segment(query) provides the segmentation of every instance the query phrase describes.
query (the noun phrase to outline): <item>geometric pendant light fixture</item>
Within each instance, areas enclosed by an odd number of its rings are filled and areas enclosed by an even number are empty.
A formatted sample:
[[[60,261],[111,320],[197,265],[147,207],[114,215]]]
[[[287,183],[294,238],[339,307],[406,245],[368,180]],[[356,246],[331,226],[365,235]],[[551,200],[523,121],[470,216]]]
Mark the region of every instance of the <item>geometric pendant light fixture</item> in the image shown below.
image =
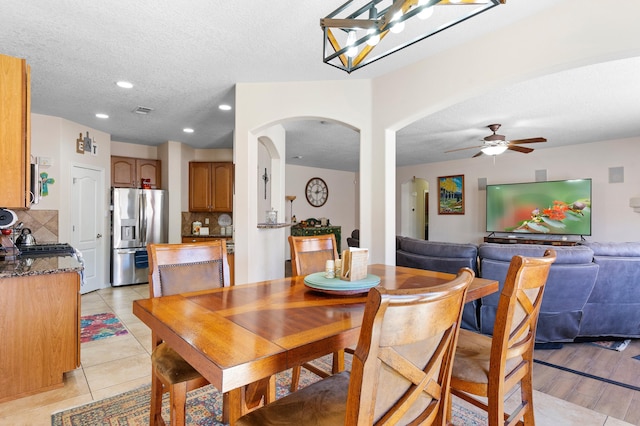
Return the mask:
[[[462,22],[505,2],[506,0],[349,0],[319,22],[323,31],[323,61],[349,73]]]

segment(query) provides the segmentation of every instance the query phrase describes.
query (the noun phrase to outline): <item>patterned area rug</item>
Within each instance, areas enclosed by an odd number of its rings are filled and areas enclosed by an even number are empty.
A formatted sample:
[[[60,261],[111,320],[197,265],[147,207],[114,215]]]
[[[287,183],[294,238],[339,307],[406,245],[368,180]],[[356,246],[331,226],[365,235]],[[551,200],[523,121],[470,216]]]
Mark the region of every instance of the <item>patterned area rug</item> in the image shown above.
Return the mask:
[[[81,317],[81,343],[84,343],[109,337],[114,336],[126,335],[128,332],[116,316],[112,313],[103,313],[84,316]]]
[[[110,426],[114,425],[125,426],[145,426],[149,424],[150,384],[140,388],[109,398],[52,414],[52,426],[73,426],[77,425]],[[221,394],[210,385],[193,391],[188,394],[187,405],[187,425],[212,426],[222,426],[226,424],[221,421],[222,401]],[[475,426],[486,425],[486,417],[453,403],[453,425],[460,426]],[[290,370],[277,374],[276,379],[276,389],[278,398],[289,393],[290,375]],[[303,368],[299,385],[303,387],[320,379]],[[167,423],[169,419],[169,407],[168,394],[164,394],[162,415]],[[331,361],[329,357],[327,364]]]

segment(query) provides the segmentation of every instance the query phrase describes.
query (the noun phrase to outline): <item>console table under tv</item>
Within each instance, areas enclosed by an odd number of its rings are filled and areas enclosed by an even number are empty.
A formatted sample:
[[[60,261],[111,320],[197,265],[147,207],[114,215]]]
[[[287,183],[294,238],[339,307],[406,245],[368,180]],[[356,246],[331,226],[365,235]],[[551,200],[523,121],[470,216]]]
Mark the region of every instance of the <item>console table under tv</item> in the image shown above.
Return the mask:
[[[488,236],[484,238],[485,242],[493,243],[506,244],[537,244],[541,245],[564,246],[575,246],[580,241],[574,240],[550,239],[539,239],[519,237],[508,237]]]

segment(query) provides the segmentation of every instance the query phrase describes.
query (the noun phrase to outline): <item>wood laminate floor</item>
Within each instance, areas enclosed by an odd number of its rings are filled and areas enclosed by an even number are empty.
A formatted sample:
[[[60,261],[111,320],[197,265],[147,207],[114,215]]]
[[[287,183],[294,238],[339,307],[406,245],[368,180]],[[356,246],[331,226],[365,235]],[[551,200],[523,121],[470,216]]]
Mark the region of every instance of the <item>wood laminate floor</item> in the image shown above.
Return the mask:
[[[81,344],[81,367],[66,374],[64,387],[0,404],[0,425],[51,425],[51,413],[111,396],[139,387],[150,382],[150,352],[151,338],[149,329],[132,314],[132,300],[148,297],[148,286],[140,285],[102,289],[82,296],[82,315],[112,312],[120,319],[128,330],[128,334]],[[640,391],[536,363],[534,370],[536,425],[541,426],[573,425],[580,426],[605,426],[640,425]],[[634,386],[640,386],[640,361],[631,357],[640,354],[640,341],[634,340],[624,352],[617,352],[596,347],[588,343],[566,344],[560,350],[536,350],[536,358],[542,361]]]

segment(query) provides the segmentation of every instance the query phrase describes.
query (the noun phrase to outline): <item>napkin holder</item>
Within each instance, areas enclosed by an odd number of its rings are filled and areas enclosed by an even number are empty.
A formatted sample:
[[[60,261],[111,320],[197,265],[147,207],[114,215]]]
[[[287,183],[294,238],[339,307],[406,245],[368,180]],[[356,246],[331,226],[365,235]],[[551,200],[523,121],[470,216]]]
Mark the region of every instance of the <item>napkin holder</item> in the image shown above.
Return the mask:
[[[342,267],[340,279],[347,281],[357,281],[367,277],[368,257],[368,249],[364,248],[355,248],[351,247],[351,248],[342,252]]]

